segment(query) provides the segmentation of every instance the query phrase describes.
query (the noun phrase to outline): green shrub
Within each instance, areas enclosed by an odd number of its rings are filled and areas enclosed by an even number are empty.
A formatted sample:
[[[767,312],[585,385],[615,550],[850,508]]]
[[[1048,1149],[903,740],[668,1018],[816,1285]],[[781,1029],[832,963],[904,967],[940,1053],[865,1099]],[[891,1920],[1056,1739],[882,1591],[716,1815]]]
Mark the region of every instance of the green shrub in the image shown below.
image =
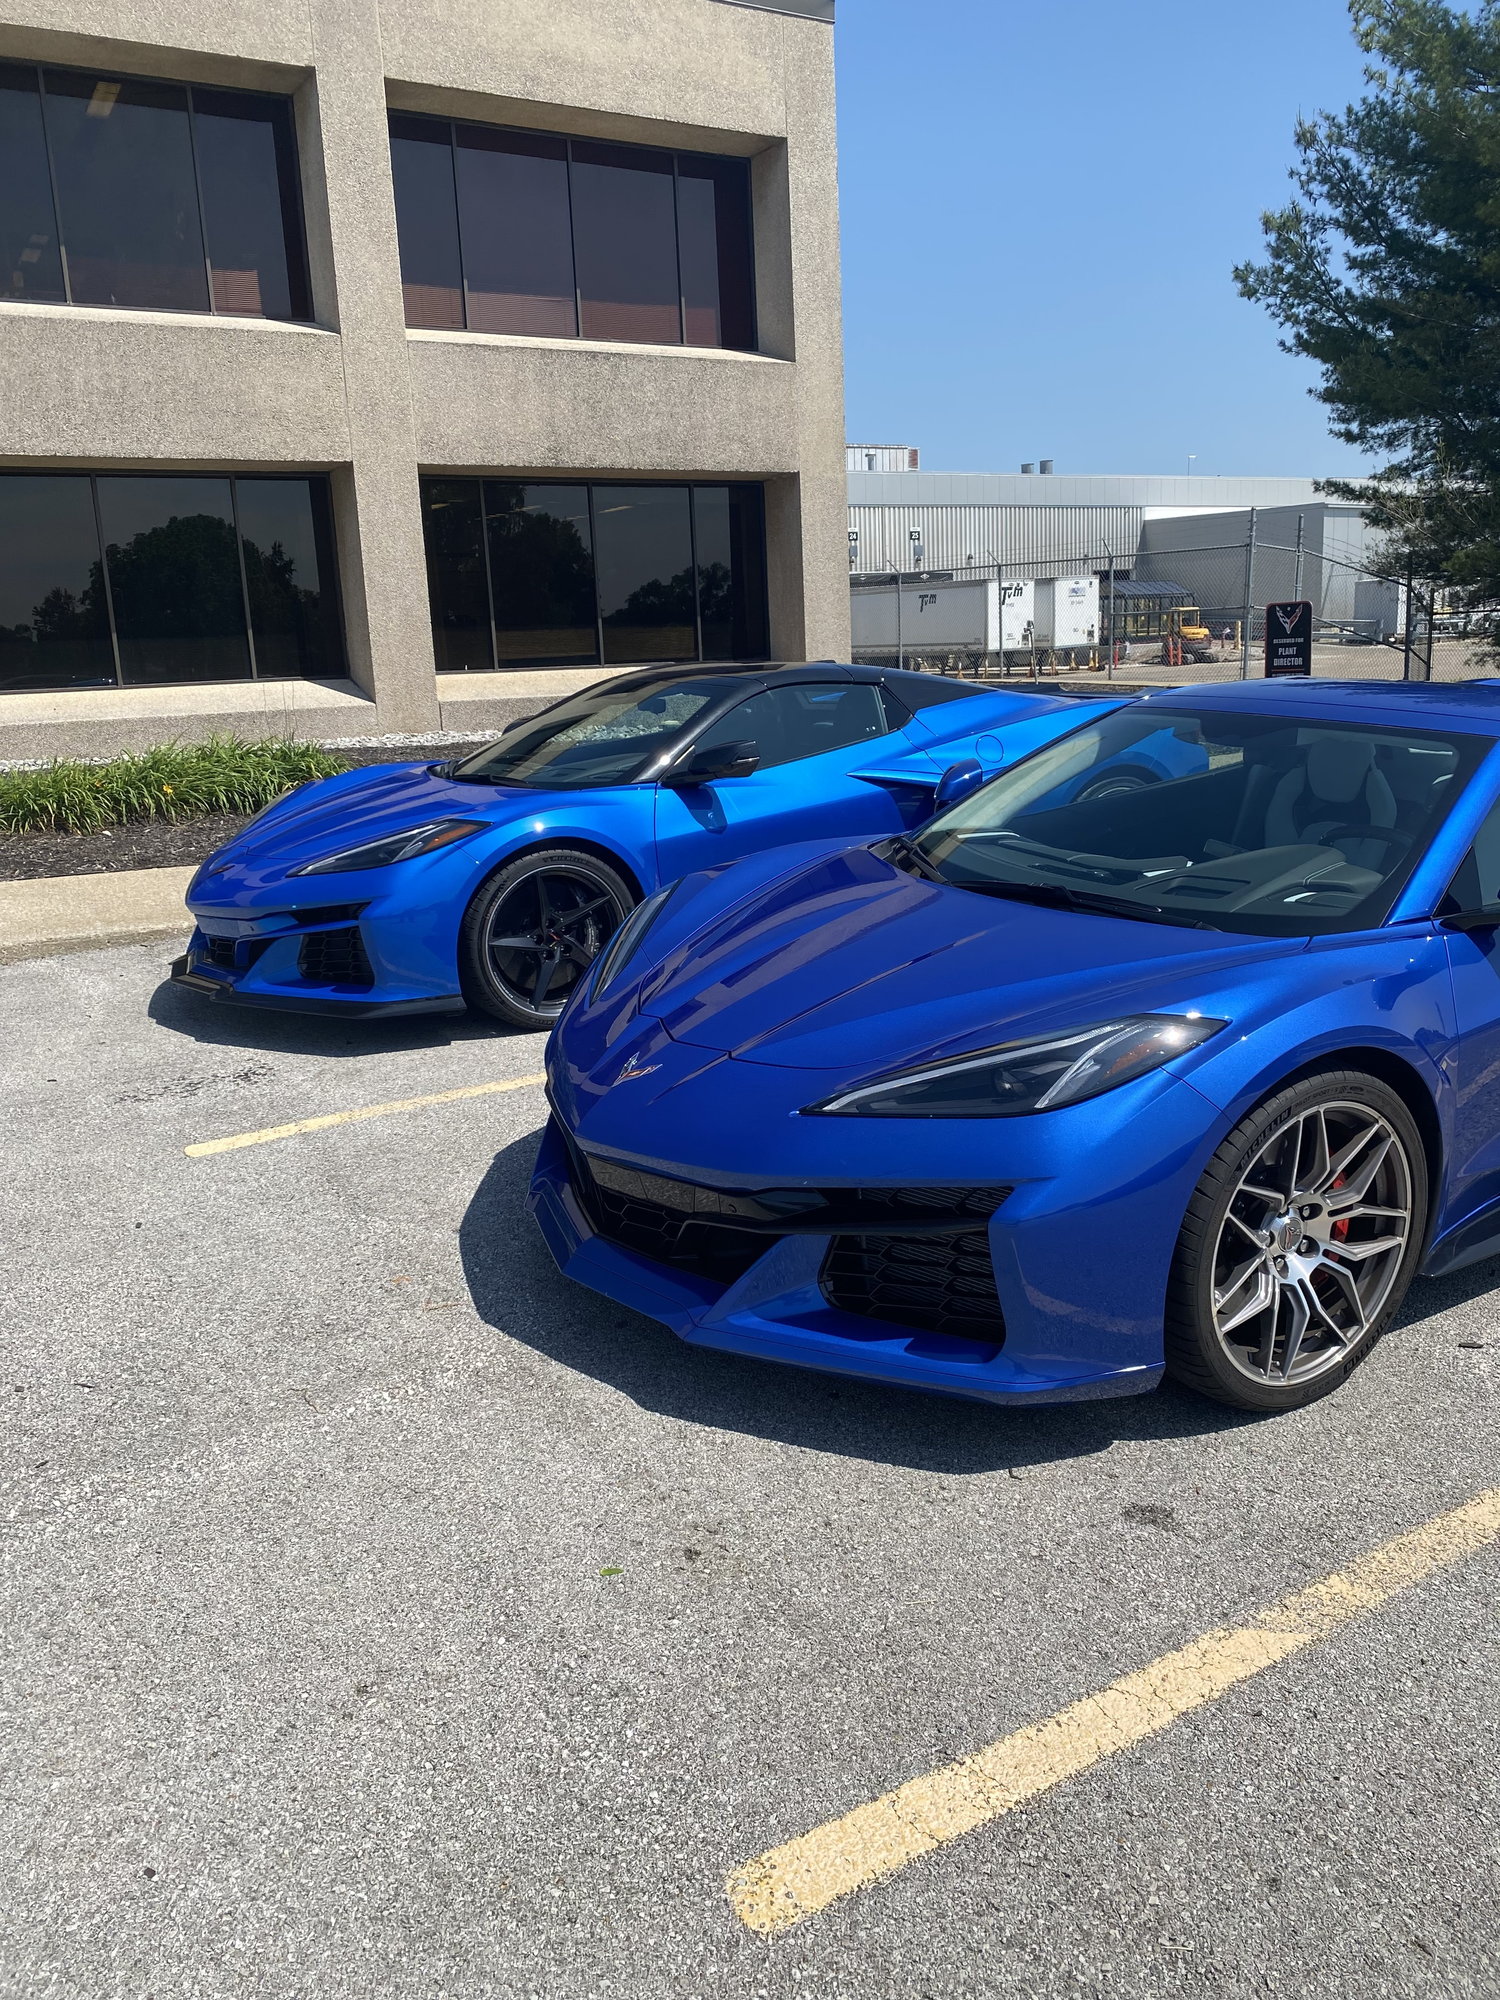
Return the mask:
[[[210,813],[254,813],[295,786],[344,769],[341,759],[313,745],[284,739],[246,741],[225,734],[196,744],[173,743],[94,765],[61,759],[37,770],[0,772],[0,831],[14,833],[45,831],[92,832],[111,826],[146,820],[183,820]]]

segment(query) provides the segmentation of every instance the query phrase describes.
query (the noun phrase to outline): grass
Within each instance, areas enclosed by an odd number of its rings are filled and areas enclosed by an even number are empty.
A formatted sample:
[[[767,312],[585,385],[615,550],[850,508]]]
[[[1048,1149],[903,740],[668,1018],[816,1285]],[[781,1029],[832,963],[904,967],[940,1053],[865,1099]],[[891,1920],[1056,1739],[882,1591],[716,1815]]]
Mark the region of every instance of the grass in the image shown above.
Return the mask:
[[[189,819],[211,813],[255,813],[297,785],[344,769],[341,759],[311,744],[282,739],[248,741],[221,734],[195,744],[174,743],[95,764],[58,759],[39,770],[0,772],[0,833],[91,832],[132,822]]]

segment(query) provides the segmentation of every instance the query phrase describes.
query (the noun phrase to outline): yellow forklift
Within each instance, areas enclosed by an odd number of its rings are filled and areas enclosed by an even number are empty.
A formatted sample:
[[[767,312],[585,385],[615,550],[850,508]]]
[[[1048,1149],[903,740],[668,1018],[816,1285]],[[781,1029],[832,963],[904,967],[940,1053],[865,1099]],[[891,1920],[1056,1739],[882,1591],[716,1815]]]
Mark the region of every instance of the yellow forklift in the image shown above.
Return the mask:
[[[1162,664],[1179,667],[1189,663],[1207,664],[1215,659],[1212,634],[1204,622],[1200,608],[1195,606],[1172,607],[1166,614]]]

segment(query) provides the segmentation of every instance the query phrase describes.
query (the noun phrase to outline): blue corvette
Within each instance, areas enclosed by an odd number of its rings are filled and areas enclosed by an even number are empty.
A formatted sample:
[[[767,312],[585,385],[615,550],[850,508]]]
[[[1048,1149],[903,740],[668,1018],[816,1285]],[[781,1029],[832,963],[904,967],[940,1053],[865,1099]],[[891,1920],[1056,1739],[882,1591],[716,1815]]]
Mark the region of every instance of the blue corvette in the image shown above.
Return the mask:
[[[1164,1375],[1244,1409],[1287,1410],[1329,1392],[1387,1329],[1410,1282],[1500,1253],[1500,685],[1270,684],[1168,690],[1086,718],[917,830],[845,846],[786,849],[699,871],[641,905],[575,995],[548,1048],[551,1109],[531,1205],[563,1271],[710,1348],[1010,1404],[1146,1392]],[[1161,753],[1164,734],[1179,746],[1180,776],[1118,787],[1093,781]]]
[[[804,667],[645,671],[599,684],[518,725],[456,763],[401,763],[348,772],[289,793],[202,866],[187,892],[196,930],[172,977],[210,1000],[305,1012],[376,1016],[479,1008],[518,1028],[548,1027],[632,908],[666,881],[788,841],[846,842],[920,825],[940,801],[1091,714],[1121,706],[981,688],[929,675],[825,664]],[[1162,730],[1089,783],[1121,792],[1176,776],[1190,751]]]

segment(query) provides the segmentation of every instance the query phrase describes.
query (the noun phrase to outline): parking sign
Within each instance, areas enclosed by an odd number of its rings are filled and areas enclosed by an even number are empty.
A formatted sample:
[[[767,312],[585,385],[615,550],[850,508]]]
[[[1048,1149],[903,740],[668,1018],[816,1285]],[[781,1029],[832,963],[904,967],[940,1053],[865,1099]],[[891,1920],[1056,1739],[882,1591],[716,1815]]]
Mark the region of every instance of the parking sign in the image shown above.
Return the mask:
[[[1308,600],[1268,604],[1265,615],[1265,673],[1268,678],[1312,675],[1313,606]]]

